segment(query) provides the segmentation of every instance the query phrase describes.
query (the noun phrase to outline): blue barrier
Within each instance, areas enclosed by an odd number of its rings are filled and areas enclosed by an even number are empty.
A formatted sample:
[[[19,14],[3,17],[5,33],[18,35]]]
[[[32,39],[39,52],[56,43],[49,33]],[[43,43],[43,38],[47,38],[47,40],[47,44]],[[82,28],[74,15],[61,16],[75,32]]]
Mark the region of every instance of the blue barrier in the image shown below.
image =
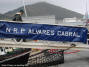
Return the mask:
[[[64,26],[54,25],[40,24],[25,23],[8,22],[6,21],[0,21],[0,38],[18,38],[27,39],[38,40],[42,40],[57,41],[72,42],[81,42],[86,43],[87,41],[87,32],[88,30],[87,29],[82,27],[78,27]]]

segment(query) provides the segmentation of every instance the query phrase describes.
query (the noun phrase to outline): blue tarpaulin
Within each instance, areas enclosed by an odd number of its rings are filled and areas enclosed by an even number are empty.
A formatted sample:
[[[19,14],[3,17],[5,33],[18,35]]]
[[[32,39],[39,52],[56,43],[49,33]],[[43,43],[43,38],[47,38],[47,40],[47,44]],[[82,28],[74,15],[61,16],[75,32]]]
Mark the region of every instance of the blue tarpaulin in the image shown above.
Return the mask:
[[[88,30],[86,28],[82,27],[78,27],[64,26],[54,25],[40,24],[25,23],[8,22],[6,21],[0,21],[0,38],[18,38],[27,39],[38,40],[42,40],[57,41],[72,42],[81,42],[86,43],[87,41],[87,32]]]

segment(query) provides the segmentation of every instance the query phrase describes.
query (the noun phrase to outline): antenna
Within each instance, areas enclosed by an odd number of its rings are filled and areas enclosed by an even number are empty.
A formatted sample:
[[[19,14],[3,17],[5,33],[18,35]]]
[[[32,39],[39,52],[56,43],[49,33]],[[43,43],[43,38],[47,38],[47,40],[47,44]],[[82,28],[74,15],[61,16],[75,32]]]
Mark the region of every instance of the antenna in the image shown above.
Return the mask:
[[[86,25],[88,24],[88,15],[87,4],[87,0],[86,1],[86,12],[85,13]]]
[[[25,1],[23,0],[24,9],[25,13],[25,17],[27,17],[27,13],[26,8]]]

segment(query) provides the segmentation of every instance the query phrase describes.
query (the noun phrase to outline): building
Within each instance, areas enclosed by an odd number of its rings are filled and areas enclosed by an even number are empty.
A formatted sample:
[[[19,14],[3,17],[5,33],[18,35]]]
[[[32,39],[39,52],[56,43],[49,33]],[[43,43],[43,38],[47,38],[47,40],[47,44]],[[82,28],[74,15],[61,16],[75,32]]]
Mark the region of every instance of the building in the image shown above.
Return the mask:
[[[86,24],[84,20],[83,19],[75,18],[77,17],[69,18],[65,18],[62,20],[57,20],[55,16],[53,15],[49,16],[37,16],[27,17],[23,17],[23,22],[27,23],[31,23],[42,24],[49,24],[56,25],[54,24],[58,25],[71,26],[85,26]]]

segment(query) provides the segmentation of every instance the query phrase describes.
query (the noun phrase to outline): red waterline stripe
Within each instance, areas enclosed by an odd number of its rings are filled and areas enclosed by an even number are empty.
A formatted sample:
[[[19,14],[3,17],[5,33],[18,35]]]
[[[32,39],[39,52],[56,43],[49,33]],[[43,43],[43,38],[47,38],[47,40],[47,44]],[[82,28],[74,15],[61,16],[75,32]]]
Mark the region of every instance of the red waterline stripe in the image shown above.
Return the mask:
[[[55,54],[61,54],[63,52],[55,52],[59,49],[52,49],[47,52],[49,52]],[[64,52],[64,54],[74,54],[78,52],[80,52],[80,50],[72,50],[72,52]]]

